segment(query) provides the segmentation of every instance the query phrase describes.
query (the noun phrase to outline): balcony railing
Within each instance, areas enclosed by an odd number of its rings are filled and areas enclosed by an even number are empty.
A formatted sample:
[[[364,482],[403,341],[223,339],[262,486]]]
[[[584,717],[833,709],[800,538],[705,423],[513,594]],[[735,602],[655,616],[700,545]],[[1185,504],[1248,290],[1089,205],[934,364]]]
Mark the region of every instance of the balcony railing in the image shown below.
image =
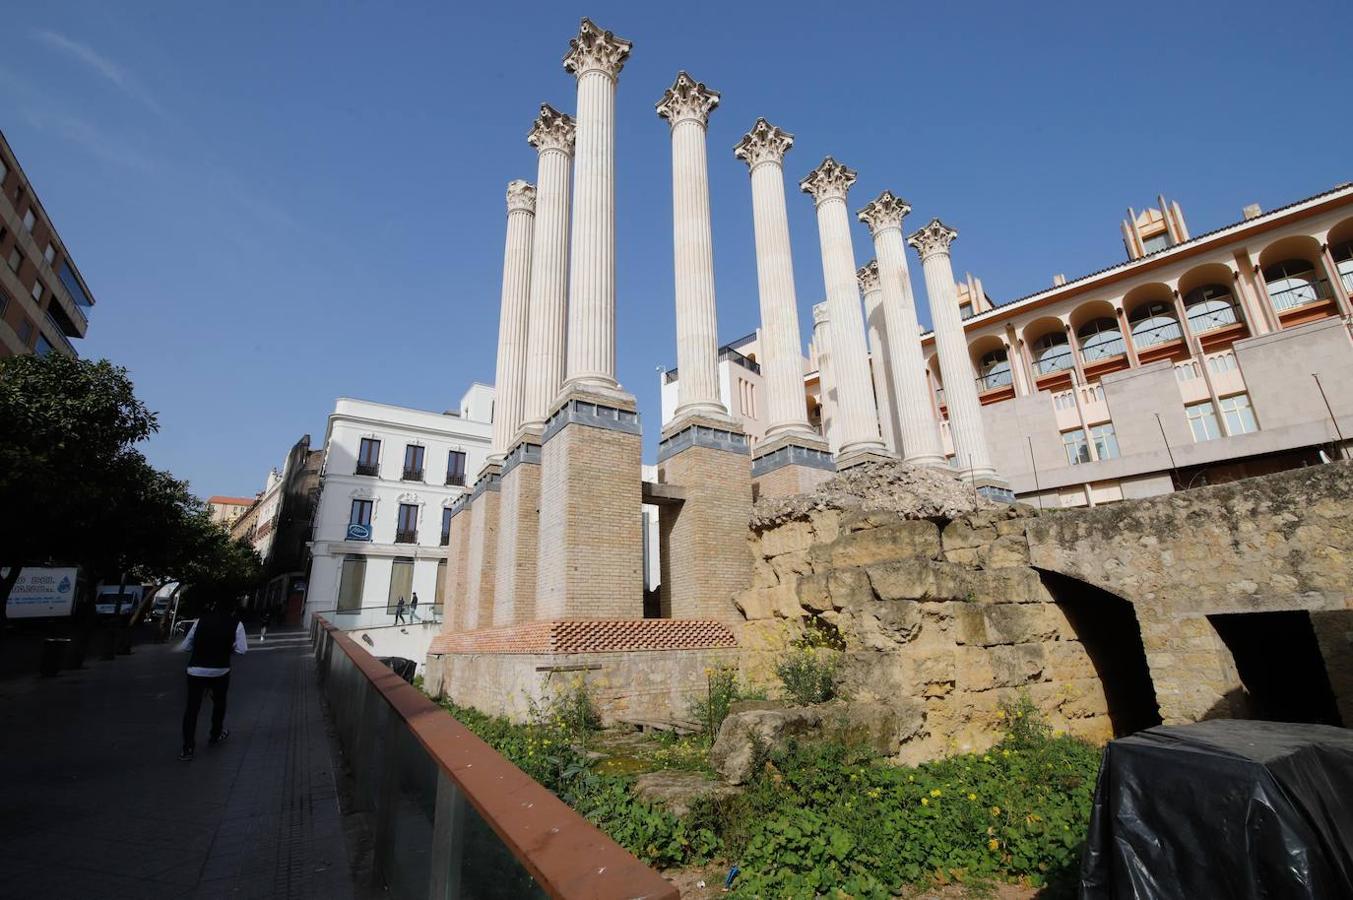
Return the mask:
[[[1341,272],[1340,279],[1346,293],[1353,294],[1353,270]]]
[[[760,364],[730,347],[724,347],[719,351],[718,360],[728,360],[756,374],[761,374]],[[679,371],[676,367],[663,372],[663,384],[670,384],[676,382],[679,377]]]
[[[1073,367],[1072,353],[1068,345],[1054,353],[1046,353],[1033,361],[1033,368],[1037,376],[1045,375],[1067,370]]]
[[[405,468],[402,474],[402,480],[409,481],[418,481],[420,482],[424,480],[424,471],[421,467],[415,469]]]
[[[466,482],[466,477],[463,471],[458,472],[452,471],[447,474],[445,483],[449,486],[465,486]]]
[[[375,605],[334,609],[325,611],[324,615],[333,616],[340,627],[348,629],[374,624],[376,626],[393,624],[398,606],[384,603]],[[441,604],[428,604],[422,602],[415,608],[410,608],[406,602],[404,620],[430,624],[439,624],[442,620],[443,608]],[[353,623],[341,617],[363,616],[363,623]]]
[[[372,836],[372,870],[391,898],[435,897],[594,898],[648,897],[652,900],[676,900],[677,890],[494,750],[329,622],[316,616],[312,637],[319,677],[334,723],[334,730],[353,779],[353,810],[365,815]]]
[[[1178,322],[1172,320],[1152,327],[1132,332],[1132,340],[1138,350],[1142,350],[1182,338],[1182,332]]]
[[[378,464],[374,463],[359,463],[356,465],[355,474],[361,476],[374,476],[378,475]]]
[[[1010,386],[1012,383],[1012,373],[1008,370],[1000,372],[994,372],[981,376],[976,376],[975,381],[978,391],[982,392]]]
[[[395,538],[395,543],[410,544],[417,544],[417,530],[397,530]]]
[[[450,535],[448,531],[443,531],[440,535],[439,542],[439,546],[449,546],[449,539]]]
[[[49,311],[45,313],[48,322],[51,326],[52,330],[57,336],[57,341],[67,352],[70,356],[78,358],[79,355],[71,342],[67,339],[60,326],[55,320]]]
[[[1088,364],[1123,355],[1126,351],[1125,343],[1121,335],[1115,332],[1100,332],[1099,335],[1112,334],[1116,336],[1093,344],[1082,342],[1081,351],[1084,362]]]
[[[1238,306],[1233,302],[1230,306],[1190,314],[1187,316],[1190,332],[1196,335],[1219,328],[1228,326],[1242,321]]]
[[[1332,299],[1331,287],[1327,279],[1316,279],[1309,282],[1289,286],[1275,291],[1270,286],[1269,293],[1270,297],[1276,310],[1281,311],[1324,300]]]

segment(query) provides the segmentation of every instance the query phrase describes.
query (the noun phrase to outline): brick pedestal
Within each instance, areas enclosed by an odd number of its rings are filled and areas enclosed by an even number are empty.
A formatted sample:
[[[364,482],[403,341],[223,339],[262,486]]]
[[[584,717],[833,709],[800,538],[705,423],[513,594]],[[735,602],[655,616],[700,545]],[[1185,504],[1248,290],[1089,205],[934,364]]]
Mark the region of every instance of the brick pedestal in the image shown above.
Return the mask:
[[[453,504],[449,530],[447,550],[447,567],[444,575],[443,596],[443,633],[453,633],[465,630],[466,614],[465,598],[470,524],[469,494],[460,496]]]
[[[534,617],[538,619],[604,619],[642,617],[643,583],[643,553],[641,457],[641,432],[634,398],[624,392],[575,387],[568,389],[554,404],[546,425],[541,451],[538,573]]]
[[[537,570],[541,448],[538,436],[529,436],[516,443],[504,462],[499,494],[498,531],[493,626],[504,626],[534,619]]]
[[[658,482],[681,487],[685,502],[660,507],[661,608],[665,618],[734,621],[739,618],[730,598],[750,584],[752,559],[747,544],[752,499],[750,462],[746,436],[734,422],[701,418],[675,422],[665,430],[658,457]]]
[[[790,435],[761,442],[753,455],[751,469],[753,499],[780,497],[809,492],[833,476],[835,472],[835,464],[826,440],[797,435]]]
[[[500,494],[501,464],[488,463],[476,481],[469,505],[469,523],[466,559],[465,615],[464,628],[471,631],[492,625],[496,575],[497,540]]]

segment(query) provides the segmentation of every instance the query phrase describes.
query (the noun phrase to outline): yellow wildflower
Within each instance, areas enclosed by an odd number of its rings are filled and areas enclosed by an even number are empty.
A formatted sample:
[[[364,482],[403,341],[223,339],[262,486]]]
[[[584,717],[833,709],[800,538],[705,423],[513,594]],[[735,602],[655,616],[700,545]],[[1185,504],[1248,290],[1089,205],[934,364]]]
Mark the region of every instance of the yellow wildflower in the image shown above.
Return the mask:
[[[998,710],[996,713],[996,717],[999,719],[1005,719],[1005,714],[1004,710]]]
[[[937,788],[930,791],[930,796],[933,797],[938,798],[942,796],[942,791]]]
[[[990,811],[992,816],[995,817],[1000,815],[1001,811],[1000,806],[993,806]]]
[[[993,838],[988,841],[988,846],[989,850],[994,851],[998,850],[999,846],[999,840]]]
[[[929,802],[929,798],[922,797],[920,803],[924,806],[928,806],[930,801]]]
[[[967,798],[971,801],[975,801],[977,799],[977,795],[974,793],[969,793]]]

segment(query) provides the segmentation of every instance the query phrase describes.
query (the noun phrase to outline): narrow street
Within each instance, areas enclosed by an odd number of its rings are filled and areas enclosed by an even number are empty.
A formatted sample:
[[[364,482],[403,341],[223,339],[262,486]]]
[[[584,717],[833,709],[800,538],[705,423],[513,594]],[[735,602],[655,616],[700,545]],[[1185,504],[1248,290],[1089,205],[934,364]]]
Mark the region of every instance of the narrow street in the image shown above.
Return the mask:
[[[0,681],[0,872],[0,898],[322,897],[343,900],[354,893],[338,805],[333,754],[326,732],[307,633],[274,631],[263,644],[251,633],[247,656],[234,660],[226,723],[231,737],[219,747],[206,745],[210,700],[203,705],[196,760],[178,761],[186,657],[169,645],[138,645],[134,654],[111,661],[88,660],[86,668],[46,679],[31,675]]]

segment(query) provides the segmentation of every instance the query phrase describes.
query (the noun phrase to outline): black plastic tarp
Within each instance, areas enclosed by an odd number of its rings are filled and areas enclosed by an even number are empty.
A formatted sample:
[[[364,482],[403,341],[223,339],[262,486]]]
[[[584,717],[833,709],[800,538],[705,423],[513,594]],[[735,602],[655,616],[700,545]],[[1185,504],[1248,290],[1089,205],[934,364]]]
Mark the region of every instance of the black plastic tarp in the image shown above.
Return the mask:
[[[1081,875],[1081,897],[1087,900],[1169,898],[1353,898],[1353,731],[1329,726],[1218,719],[1187,726],[1153,728],[1110,743],[1103,754]]]
[[[407,682],[412,684],[417,671],[417,663],[413,660],[397,657],[382,657],[377,660],[386,665]]]

